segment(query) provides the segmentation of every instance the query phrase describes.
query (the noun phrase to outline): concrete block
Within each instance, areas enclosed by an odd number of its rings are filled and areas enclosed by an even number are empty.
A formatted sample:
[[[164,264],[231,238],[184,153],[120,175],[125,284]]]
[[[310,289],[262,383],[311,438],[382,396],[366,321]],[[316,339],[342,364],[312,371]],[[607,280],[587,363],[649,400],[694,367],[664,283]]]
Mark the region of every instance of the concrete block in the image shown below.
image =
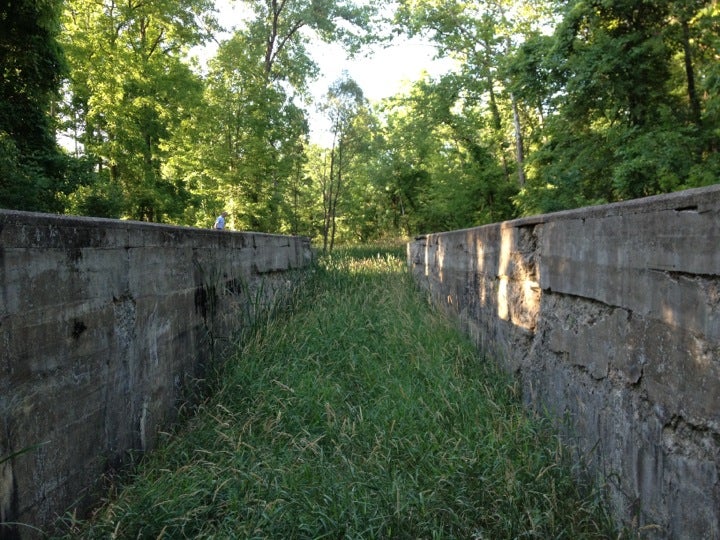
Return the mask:
[[[415,278],[445,311],[455,314],[479,346],[520,379],[527,405],[551,414],[590,472],[604,477],[617,521],[641,532],[644,538],[720,538],[720,408],[720,192],[720,185],[678,193],[539,216],[465,230],[420,236],[408,245],[408,263]]]
[[[0,454],[1,458],[26,450],[0,465],[0,522],[20,522],[50,531],[55,518],[66,511],[86,509],[97,497],[98,481],[103,473],[128,463],[128,452],[153,449],[158,431],[176,419],[177,407],[192,391],[187,385],[196,377],[202,377],[210,361],[221,353],[218,336],[230,337],[282,289],[274,285],[265,287],[261,282],[285,281],[293,276],[278,278],[289,270],[307,266],[312,260],[308,239],[251,233],[235,233],[112,220],[64,217],[0,210]],[[20,538],[34,538],[32,527],[15,527]],[[264,295],[251,297],[251,288],[263,289]]]

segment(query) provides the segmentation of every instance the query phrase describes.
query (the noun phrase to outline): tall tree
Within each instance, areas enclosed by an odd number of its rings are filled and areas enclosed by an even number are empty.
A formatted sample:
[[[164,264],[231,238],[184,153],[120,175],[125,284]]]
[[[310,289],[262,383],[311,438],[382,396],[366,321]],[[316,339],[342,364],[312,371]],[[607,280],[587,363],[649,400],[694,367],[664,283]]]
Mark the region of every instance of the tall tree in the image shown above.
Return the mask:
[[[532,157],[533,180],[517,200],[524,212],[545,211],[644,196],[704,182],[698,170],[712,170],[717,167],[716,153],[703,142],[712,128],[703,125],[704,111],[696,87],[695,72],[702,73],[717,61],[701,62],[700,47],[693,51],[693,44],[702,41],[701,24],[710,2],[679,0],[672,2],[651,1],[638,3],[618,0],[575,1],[567,5],[563,20],[550,39],[532,39],[522,47],[523,53],[515,56],[513,69],[518,69],[514,88],[530,90],[535,102],[545,105],[550,114],[544,124],[541,145]]]
[[[163,176],[162,168],[171,150],[167,144],[172,134],[202,94],[200,82],[183,60],[189,48],[203,42],[214,22],[206,15],[212,7],[210,0],[162,0],[150,2],[135,0],[120,3],[116,0],[66,0],[63,41],[71,68],[70,83],[68,89],[67,116],[78,123],[75,129],[85,154],[96,160],[98,170],[109,184],[123,190],[124,215],[131,218],[155,221],[177,221],[183,210],[185,187],[182,183],[173,183]]]
[[[56,143],[51,113],[51,107],[57,96],[65,69],[64,57],[58,43],[59,19],[62,2],[58,0],[21,0],[4,3],[0,9],[0,138],[0,206],[19,209],[51,211],[59,211],[56,192],[64,190],[64,161]]]
[[[206,106],[194,126],[187,127],[198,135],[186,139],[188,152],[203,157],[192,161],[202,165],[203,174],[187,170],[198,179],[193,192],[211,194],[214,208],[222,207],[229,210],[235,227],[271,232],[287,231],[296,215],[294,201],[299,172],[303,166],[308,128],[303,108],[308,103],[307,84],[317,75],[317,67],[309,52],[308,45],[311,40],[341,41],[352,51],[371,38],[375,8],[370,2],[362,5],[335,0],[316,0],[310,3],[297,0],[249,0],[244,2],[249,12],[247,19],[231,38],[220,45],[216,57],[210,62],[205,99]],[[177,174],[181,174],[182,167],[176,167]]]
[[[525,184],[523,132],[520,107],[513,92],[508,92],[503,70],[503,61],[527,34],[552,21],[551,14],[545,1],[490,0],[474,3],[455,1],[439,3],[430,0],[410,1],[402,0],[395,20],[413,34],[427,34],[437,43],[440,54],[449,55],[457,59],[460,65],[459,75],[464,79],[462,99],[470,103],[484,103],[489,116],[492,135],[493,150],[503,165],[507,179],[511,179],[513,167],[507,150],[513,146],[507,135],[512,132],[514,137],[514,170],[518,185]]]
[[[193,178],[189,188],[194,199],[200,198],[203,209],[190,220],[197,224],[207,223],[214,214],[225,208],[230,214],[232,225],[237,228],[270,232],[282,231],[289,217],[286,199],[289,194],[289,182],[295,177],[304,157],[303,148],[308,128],[304,113],[293,99],[292,88],[286,81],[268,81],[263,67],[264,49],[261,42],[250,39],[246,32],[238,31],[228,40],[221,44],[216,55],[209,63],[203,99],[204,106],[185,122],[173,144],[178,150],[169,162],[173,177]]]
[[[322,231],[324,251],[332,251],[336,237],[338,212],[338,204],[346,189],[348,171],[353,155],[361,141],[357,128],[356,121],[360,114],[362,108],[366,107],[366,102],[362,90],[355,81],[346,76],[332,84],[327,93],[322,109],[327,115],[331,126],[332,142],[328,157],[329,161],[328,175],[323,178],[323,184],[322,193],[324,222]]]
[[[480,107],[457,107],[458,97],[463,88],[464,80],[451,75],[436,81],[424,81],[415,85],[410,96],[399,99],[389,108],[387,140],[390,165],[385,180],[388,184],[386,190],[403,217],[408,234],[467,227],[514,217],[510,198],[517,190],[517,183],[507,181],[502,165],[492,150],[493,130],[492,121]]]
[[[710,126],[719,124],[718,109],[720,82],[720,59],[717,54],[720,49],[720,6],[717,1],[705,0],[675,0],[669,4],[669,17],[664,34],[670,47],[682,69],[674,69],[671,74],[674,85],[685,94],[687,117],[699,136],[701,145],[697,148],[699,157],[715,155],[720,151],[720,139]],[[712,167],[705,170],[712,175]]]

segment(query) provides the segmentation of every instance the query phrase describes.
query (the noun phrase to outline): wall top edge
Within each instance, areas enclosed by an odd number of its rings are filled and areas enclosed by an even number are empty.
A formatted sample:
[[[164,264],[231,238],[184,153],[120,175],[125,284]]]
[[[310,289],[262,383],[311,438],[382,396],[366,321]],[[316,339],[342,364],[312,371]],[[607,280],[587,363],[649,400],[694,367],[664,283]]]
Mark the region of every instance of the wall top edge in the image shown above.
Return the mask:
[[[76,227],[102,227],[108,229],[128,229],[154,231],[181,231],[186,233],[212,235],[242,235],[258,237],[281,238],[298,238],[304,241],[311,241],[308,237],[250,231],[240,231],[226,230],[221,232],[208,228],[175,225],[128,220],[81,216],[77,216],[34,212],[4,209],[0,208],[0,229],[4,224],[23,223],[41,226]]]
[[[433,236],[452,234],[460,234],[490,228],[500,227],[505,228],[520,228],[552,222],[581,219],[610,217],[630,213],[647,213],[670,210],[703,212],[713,210],[720,211],[720,184],[710,186],[690,189],[681,191],[612,203],[585,207],[525,217],[512,220],[463,229],[434,233],[421,234],[415,237],[415,241],[421,241]]]

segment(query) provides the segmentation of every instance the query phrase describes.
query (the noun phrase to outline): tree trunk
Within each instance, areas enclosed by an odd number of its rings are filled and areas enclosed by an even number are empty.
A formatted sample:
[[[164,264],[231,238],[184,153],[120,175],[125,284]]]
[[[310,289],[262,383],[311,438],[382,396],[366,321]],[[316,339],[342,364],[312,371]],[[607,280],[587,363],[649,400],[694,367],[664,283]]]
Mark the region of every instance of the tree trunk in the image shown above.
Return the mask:
[[[507,181],[510,181],[509,171],[505,151],[502,130],[502,122],[493,87],[493,81],[489,76],[487,80],[489,95],[489,105],[493,119],[493,128],[499,140],[500,144],[499,150],[505,177]]]
[[[695,80],[691,50],[689,24],[684,16],[681,23],[682,27],[684,58],[687,81],[687,87],[691,116],[693,122],[698,128],[701,127],[701,108],[695,85]]]
[[[343,145],[342,139],[338,146],[337,181],[335,185],[334,196],[331,200],[331,224],[332,228],[330,238],[330,251],[332,252],[336,235],[336,227],[337,205],[342,183],[342,155]]]
[[[524,161],[524,148],[519,113],[517,103],[514,94],[510,94],[512,105],[514,126],[516,142],[516,160],[518,168],[518,183],[520,187],[525,186]]]
[[[327,253],[329,245],[329,239],[331,223],[331,210],[332,192],[335,164],[335,143],[333,140],[330,156],[330,165],[329,176],[327,180],[326,185],[323,191],[323,252]]]

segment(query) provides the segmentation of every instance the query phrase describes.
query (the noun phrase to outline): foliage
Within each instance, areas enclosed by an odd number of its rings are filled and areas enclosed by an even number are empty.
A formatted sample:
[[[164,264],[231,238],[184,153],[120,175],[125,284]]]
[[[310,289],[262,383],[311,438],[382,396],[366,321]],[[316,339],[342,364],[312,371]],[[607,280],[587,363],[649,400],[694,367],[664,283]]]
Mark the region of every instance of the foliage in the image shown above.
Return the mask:
[[[177,151],[168,161],[168,171],[174,176],[190,179],[189,190],[195,203],[190,206],[187,214],[195,224],[211,223],[215,215],[224,209],[230,213],[234,228],[277,232],[285,218],[283,204],[287,186],[303,159],[302,148],[308,126],[303,113],[291,100],[282,85],[267,83],[257,55],[245,56],[251,49],[246,37],[239,33],[221,45],[215,58],[211,60],[203,100],[206,105],[184,123],[173,143]]]
[[[4,4],[0,9],[0,23],[3,29],[0,33],[0,207],[53,212],[59,210],[55,193],[61,193],[68,188],[62,180],[65,162],[54,138],[54,127],[49,112],[58,92],[65,69],[64,56],[57,42],[59,13],[62,1],[21,0]]]
[[[367,113],[367,104],[361,88],[351,79],[346,77],[331,84],[321,108],[327,115],[331,126],[332,142],[328,155],[329,167],[326,175],[321,176],[321,183],[323,214],[322,236],[323,242],[323,251],[332,251],[337,235],[339,203],[344,202],[349,182],[348,177],[353,173],[353,162],[368,139],[367,134],[363,129],[362,116]]]
[[[518,176],[519,193],[506,192],[522,215],[644,196],[717,181],[717,120],[708,121],[717,93],[707,90],[707,84],[714,85],[717,62],[705,54],[715,45],[718,15],[714,2],[625,2],[620,0],[522,3],[505,0],[489,0],[473,6],[463,2],[401,2],[396,21],[411,33],[426,35],[435,41],[440,52],[459,59],[453,110],[463,110],[459,117],[479,127],[481,144],[508,178]],[[462,210],[462,204],[453,203],[450,213],[438,194],[433,194],[434,208],[445,218]],[[432,221],[433,229],[456,226]],[[446,198],[454,189],[447,186],[440,189]],[[508,149],[515,145],[514,164]],[[433,124],[437,126],[444,121],[440,115]],[[482,223],[483,213],[474,222]],[[514,142],[508,137],[512,127]],[[497,208],[497,198],[489,206]]]
[[[375,1],[329,0],[246,0],[246,17],[219,43],[214,57],[204,66],[191,59],[191,50],[221,32],[210,0],[139,2],[21,0],[2,8],[0,107],[0,206],[37,210],[80,213],[207,226],[225,209],[231,228],[308,235],[325,246],[472,226],[537,213],[621,200],[716,183],[720,172],[720,71],[718,59],[720,7],[712,0],[571,0],[397,1],[390,9]],[[354,98],[363,92],[354,81],[337,82],[319,105],[333,124],[333,147],[320,150],[309,141],[308,108],[313,106],[309,83],[319,74],[311,44],[321,41],[342,43],[351,54],[392,34],[421,37],[435,44],[438,55],[455,59],[457,69],[441,77],[420,79],[411,90],[377,104]],[[56,130],[74,149],[61,154],[54,139]]]
[[[514,85],[531,89],[524,95],[547,113],[537,151],[532,157],[531,184],[515,199],[522,212],[543,212],[603,202],[609,202],[666,192],[717,181],[717,145],[714,130],[706,121],[710,94],[698,90],[696,80],[706,84],[705,74],[716,62],[701,61],[704,46],[698,44],[707,36],[702,29],[718,16],[707,2],[578,2],[568,4],[562,21],[551,38],[533,38],[522,47],[512,62]],[[713,172],[702,176],[696,172],[706,167]]]
[[[554,436],[547,421],[527,416],[512,381],[489,361],[479,359],[471,341],[462,338],[452,323],[430,308],[416,289],[404,265],[402,247],[382,251],[365,248],[350,252],[339,250],[322,260],[313,277],[282,317],[270,320],[243,344],[216,379],[217,391],[181,432],[166,437],[160,448],[146,459],[134,476],[86,524],[67,518],[67,537],[78,538],[443,538],[607,538],[615,536],[597,492],[574,481],[567,451]]]
[[[509,179],[496,160],[491,147],[484,135],[492,136],[491,122],[474,103],[461,97],[462,82],[456,77],[448,77],[436,82],[422,82],[416,85],[411,95],[388,104],[388,121],[389,127],[385,182],[387,191],[405,216],[403,220],[407,234],[459,228],[506,219],[512,216],[511,196],[517,191],[517,185]]]
[[[211,5],[208,0],[195,0],[123,3],[70,0],[65,3],[63,43],[71,69],[63,115],[82,146],[85,155],[95,160],[99,176],[107,185],[96,192],[114,193],[121,191],[123,195],[123,216],[135,219],[155,221],[177,221],[182,212],[186,189],[181,179],[169,179],[163,175],[162,166],[170,151],[168,144],[172,134],[193,107],[199,105],[201,85],[183,60],[183,54],[192,46],[203,42],[206,36],[199,22]]]
[[[318,71],[307,49],[308,39],[343,40],[350,49],[354,49],[371,35],[372,17],[375,9],[371,4],[360,6],[347,2],[288,2],[255,1],[246,3],[252,13],[245,25],[220,45],[216,56],[209,64],[202,109],[179,132],[175,144],[179,151],[167,161],[172,175],[192,178],[189,189],[193,203],[184,215],[195,224],[207,223],[221,208],[229,211],[234,228],[311,235],[316,225],[299,219],[299,202],[304,183],[303,166],[308,158],[306,154],[308,125],[302,103],[306,96],[308,82]]]
[[[116,184],[110,182],[94,170],[95,161],[82,156],[68,160],[67,176],[73,179],[74,188],[71,192],[60,197],[65,213],[69,214],[111,218],[121,218],[125,205],[122,189]]]

